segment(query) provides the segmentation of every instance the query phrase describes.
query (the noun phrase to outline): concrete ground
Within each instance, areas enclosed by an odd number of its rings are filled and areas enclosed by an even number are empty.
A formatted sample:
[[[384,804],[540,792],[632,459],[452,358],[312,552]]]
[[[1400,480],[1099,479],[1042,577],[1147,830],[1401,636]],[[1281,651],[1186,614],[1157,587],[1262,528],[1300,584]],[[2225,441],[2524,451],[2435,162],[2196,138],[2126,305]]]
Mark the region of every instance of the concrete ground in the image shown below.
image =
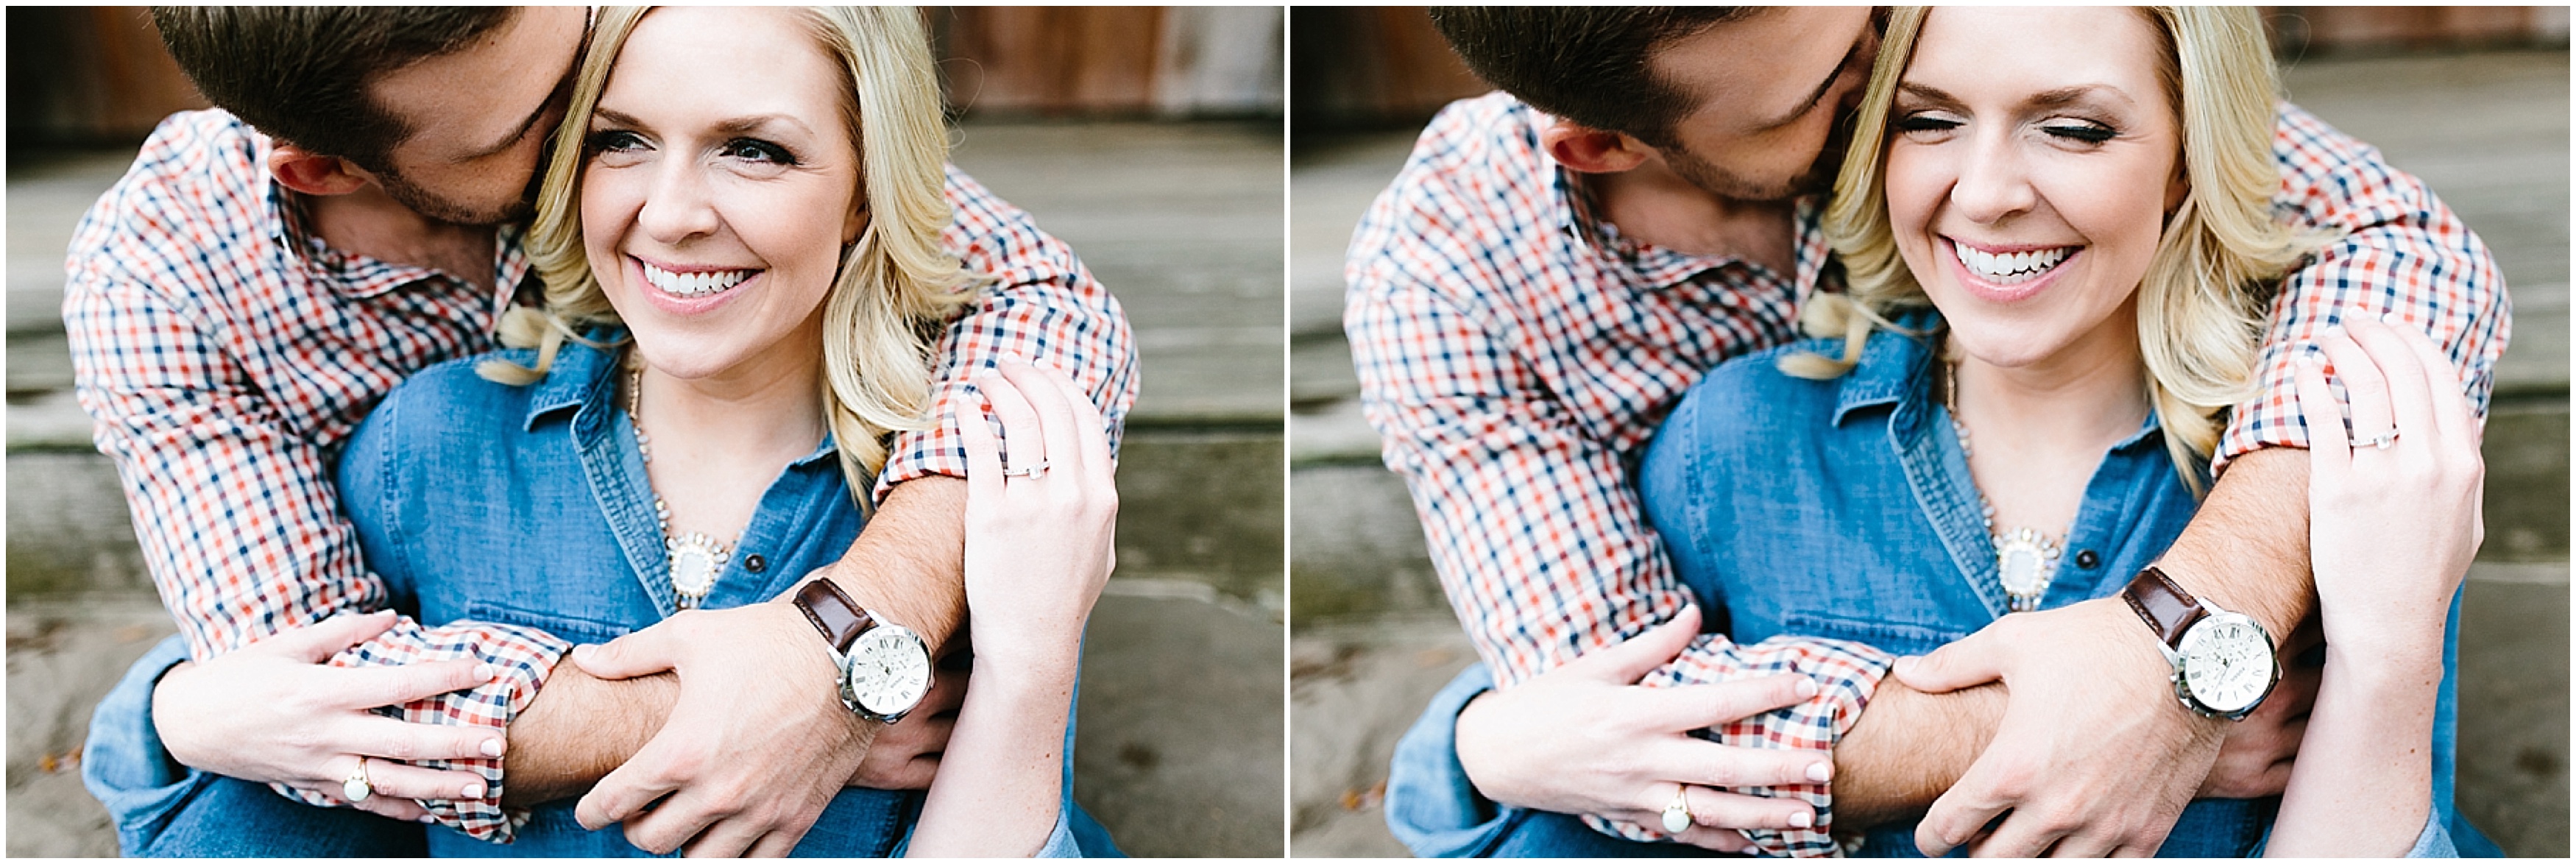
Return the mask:
[[[2286,71],[2293,101],[2382,150],[2390,162],[2425,179],[2491,247],[2506,277],[2516,317],[2509,351],[2501,363],[2486,437],[2488,539],[2468,580],[2461,638],[2459,806],[2511,855],[2561,857],[2568,853],[2568,458],[2568,54],[2558,51],[2313,62]],[[1300,857],[1404,855],[1387,830],[1378,804],[1393,743],[1437,688],[1474,656],[1445,603],[1403,484],[1380,464],[1378,439],[1358,413],[1356,380],[1341,332],[1343,250],[1361,215],[1404,162],[1414,132],[1297,140],[1291,159],[1290,281],[1292,561],[1295,603],[1291,611],[1291,851]]]
[[[1076,797],[1131,855],[1276,857],[1284,851],[1284,638],[1281,304],[1282,143],[1275,123],[974,124],[959,129],[955,162],[1073,246],[1122,303],[1137,334],[1144,382],[1122,447],[1120,569],[1098,606],[1089,631],[1076,758]],[[69,396],[70,371],[59,322],[63,252],[78,217],[131,159],[131,152],[18,158],[7,181],[8,651],[7,855],[16,856],[114,855],[104,811],[79,786],[75,761],[91,708],[133,658],[173,629],[143,573],[112,467],[90,448],[88,422]]]

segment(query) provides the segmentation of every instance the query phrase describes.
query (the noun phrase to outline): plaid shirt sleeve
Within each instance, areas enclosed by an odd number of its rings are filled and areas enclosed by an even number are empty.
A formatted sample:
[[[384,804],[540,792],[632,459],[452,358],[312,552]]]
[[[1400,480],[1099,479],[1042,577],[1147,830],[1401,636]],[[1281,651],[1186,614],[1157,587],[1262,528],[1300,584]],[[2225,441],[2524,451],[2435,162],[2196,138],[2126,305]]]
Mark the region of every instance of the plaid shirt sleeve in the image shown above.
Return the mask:
[[[948,326],[938,345],[942,359],[935,378],[930,430],[899,433],[873,493],[879,501],[898,483],[933,474],[964,477],[967,462],[952,412],[981,416],[981,396],[971,387],[972,376],[1008,357],[1056,367],[1085,388],[1104,415],[1113,456],[1120,444],[1125,416],[1136,398],[1139,384],[1134,338],[1120,306],[1064,243],[1039,229],[1028,213],[1001,200],[953,165],[948,168],[946,193],[955,217],[942,242],[973,273],[989,280],[973,305]]]
[[[2283,173],[2283,188],[2274,205],[2338,236],[2286,280],[2272,306],[2269,329],[2258,361],[2259,393],[2236,409],[2217,451],[2222,460],[2272,446],[2307,447],[2308,434],[2296,400],[2295,359],[2347,315],[2394,315],[2429,334],[2459,366],[2471,404],[2483,419],[2493,387],[2493,370],[2510,336],[2510,306],[2501,273],[2481,240],[2417,178],[2388,166],[2375,149],[2344,134],[2297,107],[2283,103],[2277,124],[2275,154]]]
[[[118,465],[145,560],[161,596],[198,660],[211,658],[285,629],[313,624],[336,614],[379,609],[387,602],[383,582],[364,568],[351,528],[340,515],[324,448],[296,428],[243,377],[216,337],[200,330],[199,314],[131,267],[138,264],[187,265],[136,245],[121,220],[94,217],[77,236],[64,312],[80,401],[94,419],[96,444]],[[501,672],[493,683],[400,706],[404,721],[503,729],[534,693],[566,644],[546,634],[521,628],[467,624],[426,629],[406,618],[393,629],[332,659],[333,666],[378,666],[457,658],[476,658]],[[424,802],[436,819],[481,839],[507,842],[514,826],[499,806],[503,775],[498,758],[452,763],[486,778],[486,795],[480,799]],[[280,785],[277,791],[307,803],[329,805],[322,797]]]
[[[1547,391],[1527,364],[1395,247],[1422,227],[1404,216],[1402,180],[1367,216],[1353,245],[1346,324],[1362,386],[1364,412],[1383,437],[1387,464],[1407,480],[1443,585],[1466,631],[1502,687],[1511,686],[1671,618],[1690,600],[1645,521],[1642,505],[1615,451],[1588,433]],[[1714,634],[1701,637],[1678,660],[1647,678],[1654,685],[1713,683],[1793,670],[1817,678],[1820,693],[1805,705],[1746,718],[1708,731],[1722,744],[1829,751],[1856,718],[1892,658],[1863,646],[1809,639],[1781,639],[1746,647]],[[1814,786],[1740,791],[1793,795],[1816,805],[1819,818],[1811,829],[1746,832],[1772,854],[1832,854],[1829,789]],[[1663,834],[1634,826],[1615,826],[1615,834],[1657,840]]]

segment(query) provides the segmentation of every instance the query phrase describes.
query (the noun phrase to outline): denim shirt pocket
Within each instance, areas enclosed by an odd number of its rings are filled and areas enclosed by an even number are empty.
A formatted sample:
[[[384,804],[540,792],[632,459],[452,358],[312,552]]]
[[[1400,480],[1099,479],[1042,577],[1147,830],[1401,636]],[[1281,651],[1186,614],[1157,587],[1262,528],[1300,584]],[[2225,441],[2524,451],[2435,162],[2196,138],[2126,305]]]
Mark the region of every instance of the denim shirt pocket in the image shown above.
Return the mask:
[[[1920,656],[1966,636],[1970,632],[1907,624],[1857,620],[1795,610],[1782,613],[1784,632],[1796,635],[1844,640],[1868,645],[1899,656]]]
[[[550,613],[531,611],[478,599],[467,602],[465,620],[512,625],[538,629],[574,644],[603,644],[633,631],[634,627]]]

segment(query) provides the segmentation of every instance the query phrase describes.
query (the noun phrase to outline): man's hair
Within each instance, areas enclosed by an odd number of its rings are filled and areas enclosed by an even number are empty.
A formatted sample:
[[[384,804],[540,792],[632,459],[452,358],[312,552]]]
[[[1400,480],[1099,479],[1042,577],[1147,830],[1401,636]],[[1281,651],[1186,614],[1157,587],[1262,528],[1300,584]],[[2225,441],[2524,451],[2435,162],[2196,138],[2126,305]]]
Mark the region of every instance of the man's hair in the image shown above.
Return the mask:
[[[415,63],[459,50],[512,19],[515,7],[154,7],[151,14],[169,52],[205,97],[266,134],[320,154],[342,157],[371,170],[384,170],[388,153],[414,131],[370,97],[369,89],[380,77]]]
[[[1655,146],[1670,146],[1670,129],[1690,108],[1690,97],[1651,73],[1649,63],[1654,51],[1718,24],[1739,20],[1760,12],[1762,7],[1469,7],[1432,7],[1430,18],[1465,64],[1482,79],[1542,111],[1591,128],[1628,134]]]

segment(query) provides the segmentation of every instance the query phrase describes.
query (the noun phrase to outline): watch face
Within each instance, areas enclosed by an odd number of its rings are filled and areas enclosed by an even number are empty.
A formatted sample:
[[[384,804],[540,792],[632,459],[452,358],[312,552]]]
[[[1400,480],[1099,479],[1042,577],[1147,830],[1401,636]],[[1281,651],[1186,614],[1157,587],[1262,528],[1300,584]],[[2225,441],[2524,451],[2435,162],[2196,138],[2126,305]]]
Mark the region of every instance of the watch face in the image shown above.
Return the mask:
[[[917,704],[928,688],[932,672],[924,646],[915,635],[899,627],[879,626],[862,635],[850,649],[847,687],[861,707],[874,714],[891,715],[907,711]]]
[[[2215,615],[2193,626],[2182,649],[2184,681],[2194,699],[2211,711],[2227,714],[2243,711],[2260,702],[2275,681],[2275,660],[2268,635],[2250,620],[2240,615]]]

